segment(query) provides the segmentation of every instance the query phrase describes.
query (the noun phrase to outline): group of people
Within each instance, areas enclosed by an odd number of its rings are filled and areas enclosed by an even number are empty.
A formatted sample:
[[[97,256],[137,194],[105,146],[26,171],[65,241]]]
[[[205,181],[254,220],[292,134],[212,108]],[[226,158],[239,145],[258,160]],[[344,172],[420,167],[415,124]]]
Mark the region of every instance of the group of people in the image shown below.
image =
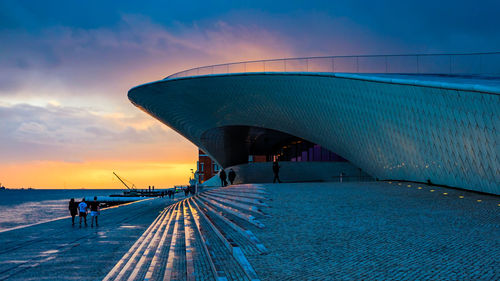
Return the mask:
[[[224,169],[220,169],[219,175],[221,182],[221,186],[224,187],[228,185],[227,179],[230,183],[232,185],[236,177],[236,174],[232,168],[226,176],[226,173]],[[274,174],[273,183],[277,183],[275,182],[281,183],[279,176],[280,165],[279,165],[278,161],[274,160],[272,168]]]
[[[170,189],[166,191],[162,191],[160,196],[162,197],[160,198],[164,198],[164,196],[168,196],[169,200],[170,199],[174,198],[175,194],[175,190]]]
[[[196,187],[194,186],[188,186],[190,187],[183,188],[183,190],[186,198],[187,196],[188,198],[189,194],[194,195],[196,192]]]
[[[221,180],[221,184],[223,188],[224,187],[228,185],[228,183],[226,179],[228,179],[231,185],[232,185],[236,177],[236,174],[233,169],[230,169],[229,173],[226,176],[226,173],[224,169],[221,169],[220,173],[219,171],[219,176]]]
[[[95,221],[96,228],[98,225],[98,217],[100,214],[100,204],[97,200],[97,197],[94,197],[94,200],[87,204],[84,197],[80,203],[75,202],[74,198],[71,198],[69,204],[68,208],[70,212],[72,219],[72,225],[76,224],[75,223],[75,219],[76,215],[79,215],[79,223],[81,227],[83,219],[85,226],[87,226],[87,215],[90,211],[91,221],[91,227],[93,227]]]

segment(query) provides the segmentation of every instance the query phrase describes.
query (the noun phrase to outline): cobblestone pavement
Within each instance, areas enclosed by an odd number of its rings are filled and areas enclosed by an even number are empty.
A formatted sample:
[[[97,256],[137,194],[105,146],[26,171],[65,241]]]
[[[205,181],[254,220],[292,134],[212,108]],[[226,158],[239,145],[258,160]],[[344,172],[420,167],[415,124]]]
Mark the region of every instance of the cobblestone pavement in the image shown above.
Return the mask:
[[[249,259],[261,280],[500,280],[500,197],[478,194],[452,189],[400,182],[374,182],[370,183],[312,183],[264,185],[269,193],[268,197],[273,201],[266,201],[271,207],[265,211],[270,215],[260,220],[267,228],[252,227],[252,231],[256,234],[269,250],[268,255],[250,256]]]
[[[174,201],[167,199],[152,199],[121,206],[104,210],[99,218],[99,227],[90,227],[90,215],[88,219],[88,226],[78,227],[78,218],[76,218],[76,225],[72,227],[70,218],[58,220],[0,233],[0,280],[101,280],[135,241],[153,221],[163,209]]]

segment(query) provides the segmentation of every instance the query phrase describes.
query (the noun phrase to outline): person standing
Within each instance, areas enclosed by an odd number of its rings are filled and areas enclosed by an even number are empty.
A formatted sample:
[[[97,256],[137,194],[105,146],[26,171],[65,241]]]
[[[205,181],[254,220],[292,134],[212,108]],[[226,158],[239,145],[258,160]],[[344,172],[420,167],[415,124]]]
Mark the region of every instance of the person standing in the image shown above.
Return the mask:
[[[82,222],[82,218],[83,218],[85,222],[85,226],[87,226],[87,222],[86,218],[87,216],[87,212],[88,206],[85,201],[85,198],[83,198],[81,202],[80,202],[78,206],[79,216],[79,223],[81,227]]]
[[[78,211],[78,205],[75,201],[74,198],[71,198],[69,202],[69,204],[68,208],[70,212],[70,214],[72,218],[72,225],[74,225],[75,217],[77,215]]]
[[[273,163],[273,167],[272,167],[274,175],[273,183],[276,183],[274,182],[278,181],[278,183],[282,183],[281,182],[279,178],[279,173],[280,167],[277,160],[276,159]]]
[[[231,185],[233,185],[233,183],[236,177],[236,174],[233,169],[230,169],[229,173],[228,174],[228,179]]]
[[[95,220],[96,228],[98,225],[98,217],[100,213],[100,204],[97,200],[97,198],[95,195],[94,200],[95,201],[90,202],[90,206],[91,222],[91,227],[93,227],[94,220]]]
[[[222,187],[228,186],[227,185],[226,177],[227,179],[226,173],[224,169],[221,169],[220,173],[219,174],[220,180],[221,178],[221,183]]]

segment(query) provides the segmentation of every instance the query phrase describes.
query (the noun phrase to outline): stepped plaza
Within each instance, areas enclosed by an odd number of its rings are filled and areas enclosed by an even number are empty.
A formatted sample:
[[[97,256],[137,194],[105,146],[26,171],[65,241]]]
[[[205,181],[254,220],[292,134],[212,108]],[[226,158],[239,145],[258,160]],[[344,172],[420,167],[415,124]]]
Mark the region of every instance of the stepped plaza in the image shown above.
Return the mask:
[[[55,275],[60,280],[414,280],[419,279],[442,280],[495,280],[500,278],[499,248],[500,227],[500,201],[498,197],[459,190],[404,182],[311,183],[253,184],[208,189],[197,195],[187,198],[145,200],[103,211],[99,228],[71,226],[69,218],[62,219],[38,225],[0,233],[0,280],[53,280]]]

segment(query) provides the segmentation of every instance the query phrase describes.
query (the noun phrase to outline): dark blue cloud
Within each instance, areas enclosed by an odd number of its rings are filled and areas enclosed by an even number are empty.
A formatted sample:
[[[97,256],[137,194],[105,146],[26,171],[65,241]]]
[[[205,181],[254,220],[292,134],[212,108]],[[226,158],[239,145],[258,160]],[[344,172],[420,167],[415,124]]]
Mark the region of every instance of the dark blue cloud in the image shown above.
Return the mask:
[[[186,23],[203,22],[219,19],[226,20],[230,18],[237,24],[259,24],[262,13],[266,15],[265,21],[260,23],[267,24],[286,22],[291,28],[284,31],[292,32],[296,28],[314,26],[308,30],[313,33],[318,32],[314,18],[310,18],[306,21],[304,15],[325,14],[332,18],[346,18],[359,25],[379,33],[395,35],[411,35],[415,37],[454,32],[467,32],[481,34],[498,33],[500,2],[495,0],[475,1],[453,1],[449,0],[439,1],[430,0],[412,1],[396,1],[392,0],[370,1],[361,0],[343,1],[285,1],[281,0],[269,1],[102,1],[33,1],[20,0],[16,1],[2,0],[0,4],[0,28],[22,28],[35,29],[53,25],[59,25],[86,29],[112,25],[120,21],[122,14],[134,14],[147,16],[154,22],[167,26],[171,26],[178,22]],[[236,18],[234,14],[245,16]],[[323,32],[322,36],[329,36]]]

